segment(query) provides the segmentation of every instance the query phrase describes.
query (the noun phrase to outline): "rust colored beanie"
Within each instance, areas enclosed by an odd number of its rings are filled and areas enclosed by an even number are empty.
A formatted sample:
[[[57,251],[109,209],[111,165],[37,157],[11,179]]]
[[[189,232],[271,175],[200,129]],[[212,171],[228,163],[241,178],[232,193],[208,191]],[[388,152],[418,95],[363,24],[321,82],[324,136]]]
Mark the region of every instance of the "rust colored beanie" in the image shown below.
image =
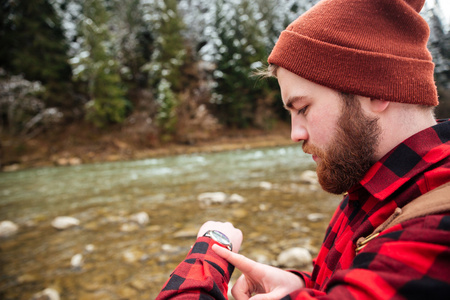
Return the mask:
[[[433,75],[434,67],[431,55],[427,48],[427,42],[429,35],[429,28],[426,22],[419,14],[426,0],[323,0],[292,23],[282,32],[268,59],[268,63],[280,66],[306,79],[339,91],[389,101],[434,106],[438,104],[436,88]]]

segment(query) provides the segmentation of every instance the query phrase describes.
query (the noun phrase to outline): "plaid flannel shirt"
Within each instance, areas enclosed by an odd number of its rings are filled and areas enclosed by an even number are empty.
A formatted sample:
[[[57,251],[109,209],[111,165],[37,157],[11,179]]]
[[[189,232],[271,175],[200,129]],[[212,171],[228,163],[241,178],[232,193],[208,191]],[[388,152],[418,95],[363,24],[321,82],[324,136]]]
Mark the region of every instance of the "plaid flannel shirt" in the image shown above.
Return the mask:
[[[450,180],[450,121],[441,121],[437,125],[420,132],[406,140],[391,151],[371,168],[361,182],[350,189],[331,219],[322,247],[314,263],[313,273],[295,272],[304,279],[306,287],[284,297],[286,299],[448,299],[450,294],[450,215],[431,215],[406,221],[383,232],[356,255],[355,251],[357,239],[368,235],[394,212],[395,208],[404,206],[410,201]],[[185,261],[178,266],[164,287],[157,299],[227,299],[227,285],[233,267],[213,253],[209,246],[215,242],[201,238],[187,257]],[[206,244],[200,254],[194,250],[198,243]]]

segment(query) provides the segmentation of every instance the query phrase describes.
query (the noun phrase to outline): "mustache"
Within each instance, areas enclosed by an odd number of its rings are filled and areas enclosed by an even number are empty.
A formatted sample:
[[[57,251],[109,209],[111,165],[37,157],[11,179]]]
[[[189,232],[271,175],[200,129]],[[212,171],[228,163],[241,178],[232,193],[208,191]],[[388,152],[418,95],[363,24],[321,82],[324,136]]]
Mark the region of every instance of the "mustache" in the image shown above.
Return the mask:
[[[323,153],[323,151],[317,147],[313,145],[306,141],[304,141],[302,145],[302,150],[306,153],[312,155],[321,156]]]

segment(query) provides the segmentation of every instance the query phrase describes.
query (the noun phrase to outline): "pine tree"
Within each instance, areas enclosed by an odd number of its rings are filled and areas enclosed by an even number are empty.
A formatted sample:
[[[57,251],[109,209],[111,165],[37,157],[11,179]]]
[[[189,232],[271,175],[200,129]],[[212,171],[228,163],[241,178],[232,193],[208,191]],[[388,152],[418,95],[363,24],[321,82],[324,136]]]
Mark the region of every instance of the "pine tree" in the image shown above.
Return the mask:
[[[146,14],[145,7],[141,0],[112,0],[112,8],[113,12],[111,16],[111,22],[114,27],[114,33],[116,37],[118,50],[118,57],[121,67],[121,73],[122,81],[127,83],[131,90],[148,87],[148,72],[143,71],[143,66],[151,60],[155,46],[155,38],[152,26],[152,22],[149,22],[144,19]]]
[[[182,32],[185,27],[178,10],[177,0],[158,0],[153,4],[154,11],[153,15],[157,38],[156,39],[156,45],[150,66],[150,79],[157,92],[158,113],[156,117],[164,140],[169,140],[175,135],[177,127],[177,111],[180,101],[178,95],[183,89],[184,75],[182,71],[187,62],[188,57]]]
[[[234,5],[226,1],[217,1],[215,25],[218,34],[216,59],[217,67],[214,75],[217,85],[213,101],[217,107],[217,113],[221,121],[228,126],[238,127],[242,128],[254,125],[254,114],[256,110],[256,100],[264,95],[264,87],[262,82],[256,86],[256,80],[251,73],[257,68],[261,66],[261,62],[266,58],[267,54],[262,31],[258,24],[261,17],[252,1],[244,0]]]
[[[44,84],[46,88],[45,101],[48,106],[54,106],[66,107],[73,105],[69,100],[67,91],[70,87],[72,73],[68,58],[68,45],[62,28],[61,19],[56,12],[50,0],[9,1],[2,0],[0,39],[2,46],[0,52],[0,65],[12,74],[22,74],[26,80],[39,81]]]
[[[111,123],[121,123],[125,118],[130,108],[130,104],[125,98],[125,92],[122,86],[119,71],[119,66],[116,56],[116,43],[108,28],[109,24],[110,16],[107,10],[106,3],[102,0],[87,0],[82,2],[82,10],[83,18],[80,23],[78,28],[80,49],[76,56],[71,60],[74,66],[74,73],[76,80],[83,82],[85,85],[85,90],[90,100],[87,105],[87,119],[99,127],[104,127]]]

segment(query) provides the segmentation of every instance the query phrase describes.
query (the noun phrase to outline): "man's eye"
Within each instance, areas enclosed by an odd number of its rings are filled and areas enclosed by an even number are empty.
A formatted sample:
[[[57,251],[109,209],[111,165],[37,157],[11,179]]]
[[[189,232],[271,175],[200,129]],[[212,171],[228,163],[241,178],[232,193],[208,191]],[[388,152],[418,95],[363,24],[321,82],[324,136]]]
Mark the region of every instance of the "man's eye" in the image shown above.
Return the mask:
[[[298,110],[297,114],[300,115],[300,114],[305,115],[306,112],[309,106],[307,105],[302,108],[303,109]]]

